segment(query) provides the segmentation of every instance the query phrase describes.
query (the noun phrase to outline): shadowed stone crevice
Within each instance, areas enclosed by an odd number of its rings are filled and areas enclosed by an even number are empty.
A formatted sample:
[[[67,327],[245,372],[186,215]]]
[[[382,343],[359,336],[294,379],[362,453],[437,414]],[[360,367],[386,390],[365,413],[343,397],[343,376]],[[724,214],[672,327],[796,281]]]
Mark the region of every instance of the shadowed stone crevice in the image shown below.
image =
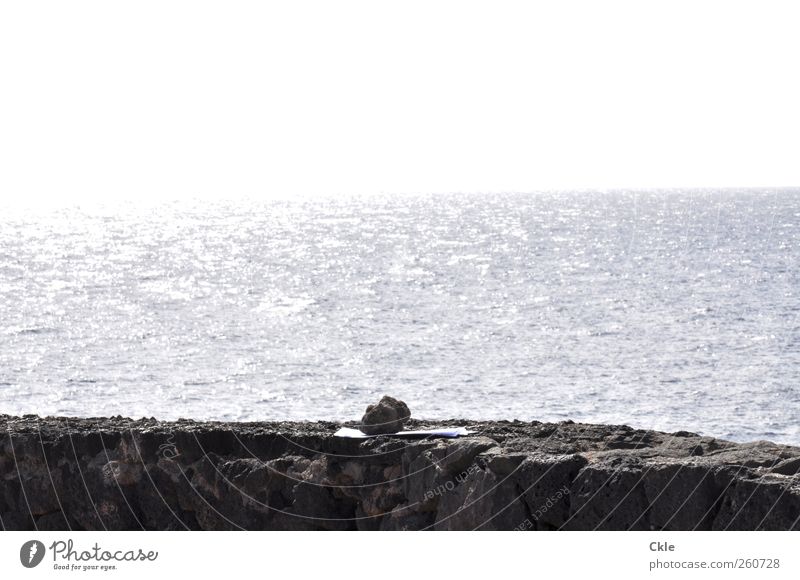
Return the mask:
[[[392,436],[361,440],[332,437],[339,424],[328,422],[225,423],[188,421],[160,422],[153,419],[0,417],[0,519],[8,530],[138,530],[223,530],[246,529],[285,530],[595,530],[704,530],[793,529],[800,518],[800,449],[762,441],[740,444],[684,432],[668,434],[622,426],[508,421],[408,421],[407,429],[464,425],[475,434],[457,439],[403,439]]]

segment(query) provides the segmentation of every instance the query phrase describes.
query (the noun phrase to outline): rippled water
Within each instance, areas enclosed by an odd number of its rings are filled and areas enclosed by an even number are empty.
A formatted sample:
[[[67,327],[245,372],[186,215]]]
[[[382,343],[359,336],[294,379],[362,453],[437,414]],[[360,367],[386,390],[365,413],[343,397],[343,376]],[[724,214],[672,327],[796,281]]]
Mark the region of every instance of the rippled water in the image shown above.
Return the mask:
[[[406,399],[416,417],[507,418],[625,423],[647,428],[691,430],[740,440],[762,438],[800,444],[800,191],[796,190],[387,197],[355,197],[342,200],[195,203],[44,210],[5,209],[0,224],[0,413],[182,417],[240,420],[285,419],[352,419],[384,392]]]

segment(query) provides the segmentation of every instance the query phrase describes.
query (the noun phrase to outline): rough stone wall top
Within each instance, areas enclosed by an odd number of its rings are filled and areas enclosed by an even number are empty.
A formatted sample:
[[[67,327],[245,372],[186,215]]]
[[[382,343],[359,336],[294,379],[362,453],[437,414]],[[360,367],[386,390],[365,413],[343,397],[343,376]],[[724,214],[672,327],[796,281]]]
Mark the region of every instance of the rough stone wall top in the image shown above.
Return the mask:
[[[478,433],[457,440],[380,438],[356,440],[331,437],[339,425],[327,422],[229,423],[112,418],[83,419],[0,416],[0,524],[6,529],[458,529],[581,530],[800,529],[800,448],[765,442],[739,444],[684,432],[669,434],[621,426],[531,422],[410,421],[409,429],[461,424]]]

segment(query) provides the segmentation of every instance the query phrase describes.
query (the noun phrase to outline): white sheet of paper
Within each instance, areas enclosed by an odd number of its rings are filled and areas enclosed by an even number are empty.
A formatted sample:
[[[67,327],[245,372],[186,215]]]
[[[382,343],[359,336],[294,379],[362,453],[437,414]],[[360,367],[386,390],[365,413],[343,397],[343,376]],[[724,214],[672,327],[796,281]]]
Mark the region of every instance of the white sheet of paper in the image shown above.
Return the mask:
[[[455,438],[463,435],[467,435],[473,432],[463,427],[447,428],[410,431],[404,431],[388,434],[392,436],[435,436],[451,438]],[[334,436],[348,438],[365,438],[378,437],[383,435],[368,435],[357,429],[343,427],[334,433]]]

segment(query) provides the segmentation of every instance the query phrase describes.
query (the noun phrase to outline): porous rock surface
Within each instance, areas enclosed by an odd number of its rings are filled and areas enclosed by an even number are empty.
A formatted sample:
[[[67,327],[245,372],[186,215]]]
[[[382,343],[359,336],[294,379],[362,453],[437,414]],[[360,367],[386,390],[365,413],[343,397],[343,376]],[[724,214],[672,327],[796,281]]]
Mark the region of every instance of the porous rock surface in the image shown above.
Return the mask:
[[[231,423],[114,418],[49,418],[0,416],[0,525],[7,530],[265,529],[270,530],[514,530],[707,530],[800,529],[800,448],[765,442],[739,444],[683,432],[668,434],[622,426],[532,422],[410,421],[411,429],[463,425],[477,433],[457,439],[404,439],[389,436],[363,440],[333,438],[338,423]]]
[[[362,432],[371,435],[396,433],[402,430],[405,423],[407,423],[410,417],[410,411],[406,403],[390,396],[383,396],[379,402],[368,406],[365,413],[362,418],[360,428]]]

